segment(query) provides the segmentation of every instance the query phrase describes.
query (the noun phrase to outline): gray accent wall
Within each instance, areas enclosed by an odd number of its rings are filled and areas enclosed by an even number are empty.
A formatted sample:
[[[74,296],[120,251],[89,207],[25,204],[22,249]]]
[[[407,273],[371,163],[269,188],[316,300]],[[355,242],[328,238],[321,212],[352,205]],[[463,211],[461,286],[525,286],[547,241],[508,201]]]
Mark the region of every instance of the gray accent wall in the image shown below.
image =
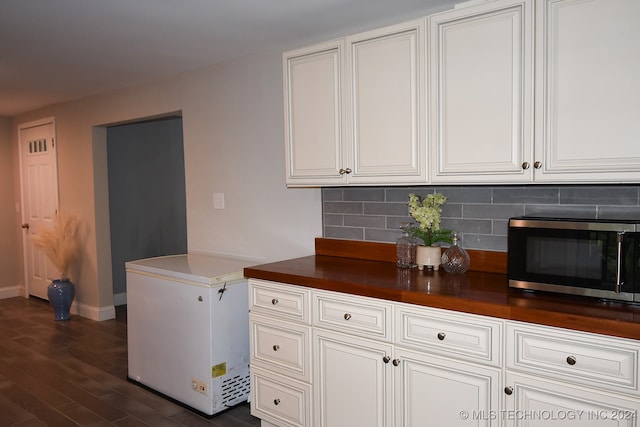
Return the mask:
[[[107,130],[108,178],[113,287],[114,295],[126,292],[125,262],[133,260],[159,256],[187,253],[186,200],[182,117],[169,118],[110,127]]]
[[[400,224],[411,221],[407,208],[408,194],[414,193],[420,196],[435,192],[443,193],[449,199],[443,209],[441,226],[461,233],[463,248],[503,252],[507,250],[507,225],[509,217],[525,215],[552,216],[582,218],[609,218],[640,219],[640,185],[583,185],[532,185],[527,186],[430,186],[408,187],[333,187],[322,189],[323,221],[323,237],[342,239],[384,242],[395,242],[400,235]]]

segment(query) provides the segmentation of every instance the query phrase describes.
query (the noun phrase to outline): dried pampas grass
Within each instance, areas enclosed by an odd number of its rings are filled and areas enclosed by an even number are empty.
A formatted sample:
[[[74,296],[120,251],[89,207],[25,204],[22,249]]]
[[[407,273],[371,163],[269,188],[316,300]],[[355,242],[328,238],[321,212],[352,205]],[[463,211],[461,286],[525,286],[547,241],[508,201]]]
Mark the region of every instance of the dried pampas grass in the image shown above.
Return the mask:
[[[53,227],[41,227],[31,237],[35,246],[41,248],[45,254],[53,263],[60,273],[62,280],[69,280],[69,269],[76,257],[80,247],[79,236],[79,221],[74,215],[68,215],[58,212],[54,218],[53,223]]]

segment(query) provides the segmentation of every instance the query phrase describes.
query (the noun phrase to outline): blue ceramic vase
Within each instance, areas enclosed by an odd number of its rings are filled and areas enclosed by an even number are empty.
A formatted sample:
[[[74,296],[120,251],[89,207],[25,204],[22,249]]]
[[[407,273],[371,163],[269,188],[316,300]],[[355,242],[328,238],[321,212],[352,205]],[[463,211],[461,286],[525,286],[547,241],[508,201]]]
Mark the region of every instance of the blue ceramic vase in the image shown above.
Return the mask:
[[[73,283],[67,280],[63,280],[55,279],[48,287],[48,291],[47,293],[49,301],[54,311],[55,320],[68,320],[70,317],[70,308],[75,295],[75,288]]]

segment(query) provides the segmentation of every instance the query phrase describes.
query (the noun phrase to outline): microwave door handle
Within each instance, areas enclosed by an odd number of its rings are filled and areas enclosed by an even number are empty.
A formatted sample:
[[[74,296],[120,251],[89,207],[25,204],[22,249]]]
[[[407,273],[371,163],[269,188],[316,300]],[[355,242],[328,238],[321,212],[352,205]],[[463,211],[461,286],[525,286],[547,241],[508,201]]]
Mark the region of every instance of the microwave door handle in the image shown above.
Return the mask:
[[[622,266],[622,245],[623,241],[624,231],[620,232],[617,232],[617,255],[616,276],[615,293],[621,293],[623,284],[621,276]]]

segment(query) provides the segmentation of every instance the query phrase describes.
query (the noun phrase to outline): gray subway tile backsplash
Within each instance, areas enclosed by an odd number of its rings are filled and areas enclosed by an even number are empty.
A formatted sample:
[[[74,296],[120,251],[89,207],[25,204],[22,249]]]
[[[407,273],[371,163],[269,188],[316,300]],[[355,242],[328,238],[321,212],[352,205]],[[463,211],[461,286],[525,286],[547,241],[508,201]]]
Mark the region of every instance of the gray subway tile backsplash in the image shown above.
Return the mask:
[[[436,192],[442,193],[449,199],[443,209],[442,226],[461,233],[463,246],[470,249],[497,251],[507,251],[507,221],[509,217],[523,215],[558,216],[584,218],[611,218],[640,219],[640,185],[539,185],[525,186],[431,186],[409,187],[334,187],[322,189],[323,211],[323,236],[329,238],[386,242],[395,242],[400,235],[400,224],[411,221],[406,203],[411,192],[422,196]]]
[[[364,188],[361,187],[352,189],[355,191],[344,191],[344,201],[374,201],[385,202],[385,192],[384,188]]]
[[[350,202],[332,201],[323,202],[324,213],[351,214],[356,215],[360,215],[364,213],[364,208],[362,202]]]
[[[386,220],[385,216],[377,215],[343,215],[344,226],[353,227],[363,227],[366,229],[372,228],[373,229],[386,229]]]
[[[613,187],[605,186],[595,186],[593,187],[568,187],[560,189],[560,204],[599,205],[605,205],[638,206],[638,188],[626,186]]]
[[[513,189],[507,188],[497,188],[493,189],[493,203],[506,204],[512,204],[516,203],[521,204],[559,204],[559,193],[556,187],[549,188],[549,187],[521,187]]]

